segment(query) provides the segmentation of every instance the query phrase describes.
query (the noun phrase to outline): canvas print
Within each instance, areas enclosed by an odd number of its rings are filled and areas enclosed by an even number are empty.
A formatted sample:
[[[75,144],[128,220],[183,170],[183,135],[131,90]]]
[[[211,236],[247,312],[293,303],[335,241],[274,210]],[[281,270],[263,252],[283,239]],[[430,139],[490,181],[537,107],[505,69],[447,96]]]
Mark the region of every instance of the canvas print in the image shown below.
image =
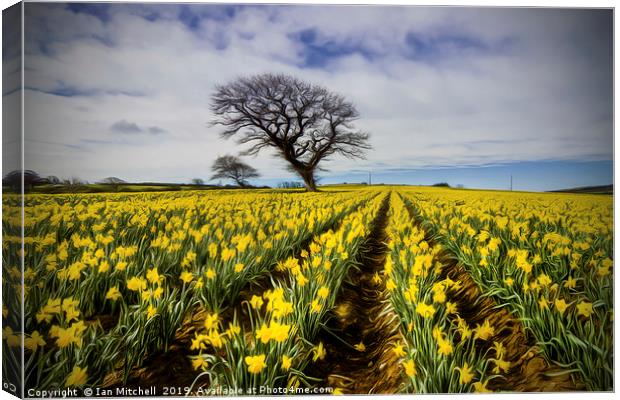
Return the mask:
[[[2,390],[18,397],[91,397],[578,392],[614,391],[613,118],[613,8],[551,8],[142,3],[69,3],[25,2],[3,10]]]

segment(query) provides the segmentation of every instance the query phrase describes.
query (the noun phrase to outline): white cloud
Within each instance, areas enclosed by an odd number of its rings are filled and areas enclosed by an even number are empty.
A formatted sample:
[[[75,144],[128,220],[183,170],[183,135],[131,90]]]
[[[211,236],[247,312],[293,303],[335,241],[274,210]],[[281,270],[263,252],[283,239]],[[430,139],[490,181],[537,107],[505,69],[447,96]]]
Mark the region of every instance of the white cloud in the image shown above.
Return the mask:
[[[154,5],[144,8],[111,5],[111,19],[103,24],[97,17],[43,4],[29,3],[28,35],[48,48],[29,47],[27,85],[38,90],[27,90],[27,168],[50,174],[96,180],[109,175],[131,180],[161,180],[180,181],[209,176],[209,166],[218,155],[240,151],[233,141],[220,140],[217,128],[209,127],[209,96],[214,86],[239,76],[265,72],[287,72],[338,91],[358,105],[361,116],[357,126],[371,133],[374,149],[364,161],[335,159],[324,166],[340,173],[353,169],[485,164],[498,162],[557,159],[612,159],[611,64],[594,19],[587,11],[428,8],[396,7],[242,7],[232,18],[202,18],[198,29],[191,30],[179,20],[177,6]],[[315,29],[317,43],[364,50],[330,58],[321,68],[301,68],[307,48],[289,35],[307,29]],[[289,177],[281,161],[267,155],[248,160],[267,178]],[[109,128],[122,120],[143,130],[153,126],[166,131],[165,135],[120,136]],[[404,41],[409,31],[434,43],[433,48],[414,51]],[[141,16],[159,10],[162,17],[151,22]]]

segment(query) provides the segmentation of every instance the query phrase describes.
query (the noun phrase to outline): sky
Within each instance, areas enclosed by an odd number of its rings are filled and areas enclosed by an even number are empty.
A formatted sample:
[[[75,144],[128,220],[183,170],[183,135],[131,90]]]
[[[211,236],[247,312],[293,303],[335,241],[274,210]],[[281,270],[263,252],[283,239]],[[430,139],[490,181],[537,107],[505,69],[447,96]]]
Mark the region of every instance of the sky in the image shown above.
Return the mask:
[[[73,176],[93,182],[112,175],[129,181],[188,182],[193,178],[209,179],[211,163],[220,155],[237,154],[246,148],[219,136],[219,128],[211,126],[210,96],[216,86],[240,77],[269,72],[290,74],[341,94],[356,105],[360,115],[354,126],[370,133],[372,149],[363,160],[335,158],[322,164],[321,183],[366,181],[371,171],[373,183],[429,184],[442,182],[469,187],[500,189],[509,187],[512,174],[514,189],[534,191],[613,183],[613,23],[611,10],[393,6],[287,6],[171,4],[56,4],[26,3],[25,24],[25,167],[44,175]],[[244,159],[262,174],[251,183],[272,185],[295,178],[280,159],[267,152]],[[3,89],[7,104],[17,94],[10,86]],[[4,51],[5,66],[14,52]]]

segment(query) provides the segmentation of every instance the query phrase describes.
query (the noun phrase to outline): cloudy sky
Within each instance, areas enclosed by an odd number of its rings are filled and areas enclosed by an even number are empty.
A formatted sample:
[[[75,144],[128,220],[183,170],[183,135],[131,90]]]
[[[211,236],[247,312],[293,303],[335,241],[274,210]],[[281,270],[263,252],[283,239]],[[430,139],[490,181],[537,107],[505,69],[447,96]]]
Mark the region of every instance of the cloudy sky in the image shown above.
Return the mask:
[[[361,116],[356,126],[371,133],[372,149],[364,160],[334,159],[324,165],[323,182],[367,180],[367,171],[373,172],[373,181],[428,184],[438,180],[473,187],[505,188],[512,173],[517,189],[542,190],[612,182],[613,146],[612,72],[612,14],[610,10],[450,8],[347,6],[253,6],[133,4],[26,4],[26,167],[45,175],[74,176],[93,181],[112,175],[131,181],[187,182],[196,177],[209,179],[211,162],[219,155],[237,153],[244,148],[218,137],[218,128],[210,127],[209,99],[215,85],[243,76],[266,72],[283,72],[328,87],[356,103]],[[282,162],[266,153],[246,160],[263,174],[255,183],[273,184],[291,177]]]

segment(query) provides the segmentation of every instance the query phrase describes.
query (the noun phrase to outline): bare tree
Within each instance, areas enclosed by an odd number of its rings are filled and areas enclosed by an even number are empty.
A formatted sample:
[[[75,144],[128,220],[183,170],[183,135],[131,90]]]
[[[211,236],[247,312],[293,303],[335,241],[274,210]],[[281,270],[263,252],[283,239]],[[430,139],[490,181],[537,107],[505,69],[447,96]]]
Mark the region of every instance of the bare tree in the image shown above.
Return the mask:
[[[120,178],[114,177],[108,177],[103,179],[99,182],[98,183],[102,184],[106,184],[115,185],[128,183],[126,181]]]
[[[54,175],[50,175],[45,178],[50,184],[56,185],[61,183],[61,182],[60,178]]]
[[[212,97],[211,109],[215,115],[212,124],[224,126],[221,136],[226,139],[239,134],[238,143],[252,145],[241,155],[255,155],[265,148],[274,148],[288,162],[290,169],[300,175],[309,191],[316,191],[315,173],[320,162],[335,154],[351,158],[363,158],[365,150],[371,149],[368,134],[354,129],[352,123],[359,115],[353,104],[347,101],[340,95],[333,93],[322,87],[285,75],[262,74],[248,78],[241,78],[217,87]]]
[[[246,187],[248,184],[247,179],[260,176],[256,169],[243,162],[237,157],[230,155],[224,155],[226,156],[221,156],[216,159],[212,167],[214,174],[211,178],[211,180],[218,179],[231,179],[236,182],[239,186]]]
[[[120,187],[120,185],[128,183],[126,181],[120,178],[116,177],[106,177],[97,183],[102,184],[107,186],[113,191],[119,191]]]
[[[71,186],[80,186],[88,184],[88,181],[87,181],[75,176],[73,176],[67,180],[65,181]]]
[[[23,178],[23,186],[24,192],[28,192],[32,190],[34,186],[38,185],[42,185],[49,182],[44,178],[40,177],[38,173],[32,170],[15,170],[8,173],[2,180],[3,185],[10,186],[13,191],[17,193],[21,193],[22,183]]]

